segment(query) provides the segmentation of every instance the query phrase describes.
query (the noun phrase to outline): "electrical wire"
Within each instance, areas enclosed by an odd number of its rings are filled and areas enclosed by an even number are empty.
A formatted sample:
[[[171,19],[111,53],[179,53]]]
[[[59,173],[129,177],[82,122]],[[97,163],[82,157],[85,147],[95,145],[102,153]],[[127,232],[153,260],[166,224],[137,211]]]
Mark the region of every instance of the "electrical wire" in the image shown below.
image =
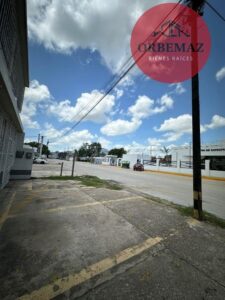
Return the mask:
[[[118,76],[120,77],[116,79],[114,83],[111,84],[111,87],[109,87],[103,96],[96,102],[94,106],[93,106],[67,131],[61,136],[58,138],[61,138],[67,135],[77,126],[82,122],[82,120],[86,118],[95,108],[118,84],[130,71],[136,64],[146,53],[144,52],[145,53],[141,54],[139,58],[135,61],[124,71],[122,75]],[[168,14],[161,22],[156,28],[155,30],[163,23],[172,12],[182,1],[183,0],[179,0],[175,7],[171,10]],[[123,65],[122,68],[123,69],[129,62],[133,57],[134,56],[130,56]],[[145,40],[144,42],[145,42],[149,39],[149,35]],[[156,38],[154,42],[158,40],[159,38],[160,37]],[[163,30],[166,31],[168,27]],[[88,106],[86,105],[84,108],[85,108]],[[82,110],[80,112],[84,110],[82,108]],[[137,53],[137,49],[136,52],[134,53]]]
[[[133,56],[131,55],[122,65],[120,68],[119,75],[117,74],[113,76],[103,88],[103,90],[111,90],[109,85],[113,85],[118,77],[122,76],[123,72],[125,72],[125,70],[124,70],[127,65],[128,68],[128,64],[133,60]],[[174,7],[155,29],[156,32],[156,30],[176,8],[182,1],[183,0],[179,0],[175,7]],[[85,104],[74,117],[74,119],[78,117],[90,104],[90,103]],[[72,126],[72,128],[68,130],[69,131],[61,135],[60,137],[62,137],[66,135],[76,126],[80,123],[76,122],[75,125]],[[102,101],[98,101],[94,106],[94,108]],[[143,44],[144,43],[148,40],[149,36],[144,40]],[[85,118],[82,115],[81,119],[82,119],[81,121]],[[135,55],[138,51],[136,50],[134,54]],[[96,97],[93,100],[94,102],[97,97]],[[85,117],[88,115],[89,114],[85,114]],[[108,95],[109,94],[107,94],[104,98]],[[116,86],[118,84],[117,82]],[[114,85],[113,89],[115,87]],[[102,98],[101,100],[103,100]]]
[[[213,6],[207,1],[204,2],[211,8],[209,9],[212,9],[221,20],[225,22],[225,17],[220,14],[217,9]]]

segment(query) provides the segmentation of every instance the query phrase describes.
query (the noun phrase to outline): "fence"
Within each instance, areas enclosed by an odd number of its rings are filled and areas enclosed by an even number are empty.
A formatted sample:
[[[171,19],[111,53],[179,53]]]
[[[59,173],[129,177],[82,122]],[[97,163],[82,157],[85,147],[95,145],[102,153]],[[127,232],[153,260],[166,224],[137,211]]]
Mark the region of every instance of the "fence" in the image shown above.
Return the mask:
[[[145,170],[159,171],[164,172],[168,172],[186,174],[190,174],[190,176],[193,172],[192,167],[192,163],[188,161],[182,161],[162,162],[160,164],[160,159],[157,159],[156,163],[153,163],[149,161],[143,161],[144,166]],[[205,160],[205,161],[202,165],[202,175],[205,176],[224,178],[225,178],[225,171],[215,170],[211,168],[210,167],[210,160]]]

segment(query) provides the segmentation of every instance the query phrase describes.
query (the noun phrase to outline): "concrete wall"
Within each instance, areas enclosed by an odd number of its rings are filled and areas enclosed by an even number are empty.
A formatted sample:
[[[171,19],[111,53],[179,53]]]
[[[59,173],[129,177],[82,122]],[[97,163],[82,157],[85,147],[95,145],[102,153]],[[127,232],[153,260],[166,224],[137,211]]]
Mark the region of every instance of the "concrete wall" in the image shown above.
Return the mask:
[[[220,143],[222,144],[214,145],[202,145],[201,148],[201,155],[202,157],[209,156],[225,156],[225,143]],[[171,150],[172,160],[173,161],[183,160],[184,161],[192,160],[192,149],[191,144],[190,146],[180,147],[174,148]]]
[[[29,86],[28,63],[27,33],[26,0],[16,1],[1,0],[0,9],[0,83],[0,163],[0,189],[6,185],[10,177],[10,171],[14,163],[17,150],[22,150],[24,138],[23,128],[19,114],[21,110],[22,106],[25,86]]]
[[[10,176],[10,171],[14,163],[16,150],[22,149],[23,147],[23,134],[19,133],[16,129],[14,125],[11,121],[9,117],[5,112],[1,110],[0,113],[0,188],[2,188],[6,185],[9,180]]]
[[[142,164],[143,162],[143,160],[150,160],[150,156],[149,155],[141,154],[125,154],[124,156],[123,154],[122,161],[129,161],[130,163],[130,168],[132,168],[135,163],[136,165],[138,158],[141,162]]]
[[[180,168],[180,161],[177,162],[177,167],[173,167],[161,166],[160,167],[159,160],[158,158],[155,166],[149,165],[144,165],[144,169],[147,170],[157,171],[166,172],[177,173],[184,174],[188,174],[192,175],[193,173],[193,172],[192,168]],[[220,171],[210,170],[210,160],[206,160],[205,163],[205,169],[202,170],[202,175],[205,176],[223,178],[225,178],[225,171]]]

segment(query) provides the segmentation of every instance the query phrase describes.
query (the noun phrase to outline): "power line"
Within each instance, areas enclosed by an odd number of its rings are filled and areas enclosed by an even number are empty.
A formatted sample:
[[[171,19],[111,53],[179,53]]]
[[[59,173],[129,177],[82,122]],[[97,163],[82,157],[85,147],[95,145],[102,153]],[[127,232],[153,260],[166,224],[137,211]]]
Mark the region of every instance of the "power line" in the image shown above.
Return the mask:
[[[125,68],[133,58],[132,54],[122,65],[120,68],[120,73],[119,75],[115,74],[108,82],[104,87],[103,90],[107,90],[110,89],[110,85],[112,85],[118,77],[122,76]],[[183,0],[179,0],[175,7],[171,10],[168,14],[158,25],[155,29],[156,30],[172,12],[172,11],[176,9],[176,8],[182,1]],[[60,136],[59,138],[64,136],[68,134],[71,130],[81,122],[89,113],[88,113],[81,117],[81,121],[78,122],[70,129],[65,133]],[[89,105],[89,103],[85,104],[74,117],[74,119],[80,115]],[[101,101],[100,102],[98,101],[94,107],[95,108]],[[143,43],[144,43],[148,40],[149,36],[148,36]],[[134,54],[135,55],[138,51],[136,50]],[[103,100],[108,94],[102,99],[100,100]],[[96,97],[93,100],[94,102],[97,97]],[[113,87],[114,88],[118,83]],[[122,80],[121,78],[120,82]]]
[[[215,7],[211,5],[208,1],[205,1],[205,2],[216,14],[221,20],[225,22],[225,17],[222,16]]]
[[[136,63],[147,53],[143,52],[136,61],[135,61],[125,70],[123,74],[119,76],[119,78],[113,83],[112,81],[112,84],[102,97],[97,101],[95,105],[82,116],[70,129],[61,136],[58,138],[61,138],[65,136],[69,133],[77,126],[82,122],[82,120],[86,118],[93,110],[116,86],[130,71],[136,64]],[[160,23],[156,28],[155,30],[163,23],[172,12],[182,1],[183,0],[179,0],[175,7],[171,10],[168,14]],[[122,69],[127,65],[133,56],[130,56],[127,61],[123,64]],[[168,29],[169,25],[163,30],[165,31]],[[144,43],[145,42],[148,40],[149,36],[145,39]],[[154,42],[158,40],[160,36],[156,38]],[[136,52],[134,53],[137,53],[137,49]],[[85,109],[87,106],[86,104]],[[114,81],[114,80],[115,79],[111,80]],[[82,111],[81,109],[80,113]],[[175,21],[177,18],[176,16],[176,18]]]

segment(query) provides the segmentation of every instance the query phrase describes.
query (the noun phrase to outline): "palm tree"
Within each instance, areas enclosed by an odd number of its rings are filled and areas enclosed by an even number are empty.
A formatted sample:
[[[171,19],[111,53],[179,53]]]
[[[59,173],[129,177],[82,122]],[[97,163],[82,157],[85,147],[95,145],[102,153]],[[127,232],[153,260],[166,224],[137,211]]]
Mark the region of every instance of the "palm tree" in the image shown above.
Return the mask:
[[[165,154],[164,158],[165,158],[167,162],[169,162],[168,159],[168,155],[170,151],[170,148],[169,148],[165,146],[162,146],[164,147],[159,150]]]

